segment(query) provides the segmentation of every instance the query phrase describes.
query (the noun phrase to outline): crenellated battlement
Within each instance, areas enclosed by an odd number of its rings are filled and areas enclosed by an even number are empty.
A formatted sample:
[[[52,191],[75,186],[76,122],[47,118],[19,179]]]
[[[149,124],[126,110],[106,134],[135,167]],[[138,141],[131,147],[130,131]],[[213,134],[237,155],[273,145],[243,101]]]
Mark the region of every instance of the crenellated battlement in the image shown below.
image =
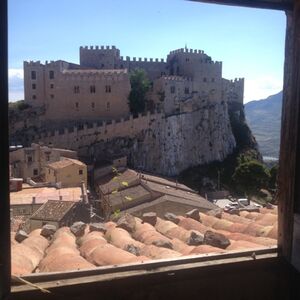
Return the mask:
[[[177,49],[172,51],[171,50],[169,54],[187,53],[201,54],[205,54],[203,50],[193,49],[183,48],[179,48],[181,49]]]
[[[65,70],[62,72],[63,76],[64,79],[69,80],[91,80],[89,79],[104,80],[109,79],[113,81],[122,81],[126,78],[128,78],[128,73],[127,69],[123,69],[103,70],[82,70],[78,69],[80,70]]]
[[[121,61],[126,62],[132,62],[136,63],[134,62],[149,63],[166,63],[166,60],[162,59],[154,58],[144,58],[138,57],[140,58],[134,57],[132,59],[128,56],[126,56],[125,60],[123,56],[122,55],[121,58],[120,56]]]
[[[243,83],[244,82],[244,78],[236,78],[232,80],[229,80],[230,83]]]
[[[25,66],[28,67],[30,66],[31,67],[44,66],[44,64],[43,64],[39,61],[24,61],[24,68]]]
[[[105,121],[95,122],[87,124],[82,124],[75,126],[62,128],[59,130],[53,130],[41,133],[33,137],[33,141],[42,141],[46,144],[51,144],[73,149],[77,150],[84,146],[103,141],[108,141],[118,137],[133,137],[143,130],[146,130],[150,128],[153,121],[161,121],[165,116],[164,114],[158,111],[151,112],[149,111],[146,113],[139,113],[138,116],[129,115],[128,117]]]
[[[162,78],[166,81],[175,81],[179,82],[177,81],[186,82],[191,82],[193,81],[192,78],[179,76],[173,75],[171,76],[163,76]]]
[[[80,46],[80,50],[120,50],[116,48],[117,47],[113,45],[111,46],[107,45],[109,46],[103,46],[105,45],[100,46],[96,45],[97,46]]]

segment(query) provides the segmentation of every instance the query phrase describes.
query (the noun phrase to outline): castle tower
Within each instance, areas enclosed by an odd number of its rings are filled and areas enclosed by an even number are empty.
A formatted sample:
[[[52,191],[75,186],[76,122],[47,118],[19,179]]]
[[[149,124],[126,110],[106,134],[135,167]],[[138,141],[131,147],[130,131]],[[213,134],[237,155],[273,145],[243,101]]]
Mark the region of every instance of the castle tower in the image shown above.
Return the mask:
[[[115,47],[116,46],[110,46],[112,47],[106,46],[107,47],[101,46],[99,49],[99,45],[95,47],[91,46],[88,49],[87,45],[86,47],[80,47],[80,64],[82,68],[93,69],[118,69],[120,64],[120,50]]]

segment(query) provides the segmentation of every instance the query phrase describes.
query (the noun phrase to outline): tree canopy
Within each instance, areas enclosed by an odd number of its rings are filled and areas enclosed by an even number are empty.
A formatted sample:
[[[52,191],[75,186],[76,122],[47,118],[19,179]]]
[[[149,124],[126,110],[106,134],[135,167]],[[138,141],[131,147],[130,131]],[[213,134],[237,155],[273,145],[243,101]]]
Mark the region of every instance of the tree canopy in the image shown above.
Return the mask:
[[[129,102],[129,105],[131,113],[136,114],[145,110],[146,104],[147,103],[146,94],[148,91],[150,86],[150,82],[145,71],[141,69],[136,69],[131,72],[130,76],[131,90],[128,98]]]
[[[260,189],[267,186],[270,178],[270,174],[268,170],[264,165],[259,162],[254,160],[250,160],[242,163],[237,166],[233,175],[233,180],[236,184],[239,190],[245,192],[248,196],[257,194]]]

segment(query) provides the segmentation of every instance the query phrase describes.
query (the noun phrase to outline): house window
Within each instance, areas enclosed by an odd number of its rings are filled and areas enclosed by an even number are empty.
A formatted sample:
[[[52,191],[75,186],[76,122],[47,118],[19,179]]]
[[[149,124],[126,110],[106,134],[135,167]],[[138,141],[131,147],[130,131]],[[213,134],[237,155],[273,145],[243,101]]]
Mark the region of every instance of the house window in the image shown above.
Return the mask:
[[[79,103],[77,101],[75,104],[75,108],[78,109],[79,107]]]
[[[90,93],[95,93],[96,89],[95,90],[95,85],[91,85],[93,86],[90,86]]]
[[[107,108],[106,106],[108,112],[109,110],[110,112],[110,102],[107,102]]]
[[[32,95],[32,99],[36,99],[36,95]]]
[[[79,93],[80,91],[79,86],[74,86],[74,90],[73,88],[75,94]]]
[[[203,82],[207,82],[207,78],[205,76],[203,79]]]
[[[38,175],[38,169],[34,169],[33,171],[33,175],[36,176]]]
[[[36,79],[36,71],[31,71],[31,79],[34,80]]]
[[[83,174],[83,170],[79,170],[79,175],[82,175]]]
[[[111,93],[111,86],[110,85],[106,85],[105,88],[105,92],[107,93]]]
[[[171,86],[170,89],[170,91],[172,94],[175,93],[175,86]]]
[[[53,89],[54,88],[54,84],[50,84],[50,89]]]
[[[49,79],[54,79],[54,71],[52,70],[50,71],[49,72]]]
[[[36,84],[32,84],[32,89],[36,90],[34,89],[36,89]]]
[[[187,87],[185,87],[184,93],[187,94],[189,94],[189,88]]]

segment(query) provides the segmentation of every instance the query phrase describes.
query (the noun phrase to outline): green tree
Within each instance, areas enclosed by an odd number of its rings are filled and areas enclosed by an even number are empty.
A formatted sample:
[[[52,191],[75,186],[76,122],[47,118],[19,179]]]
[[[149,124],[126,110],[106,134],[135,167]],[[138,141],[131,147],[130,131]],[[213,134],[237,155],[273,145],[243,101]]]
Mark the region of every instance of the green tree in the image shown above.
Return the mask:
[[[236,185],[237,189],[244,192],[249,196],[256,195],[260,189],[267,186],[270,178],[270,174],[268,170],[264,165],[257,161],[253,160],[247,161],[242,163],[237,166],[233,175],[233,180]]]
[[[129,105],[131,113],[136,114],[145,111],[145,108],[147,103],[146,94],[148,91],[150,86],[150,82],[147,76],[145,71],[141,69],[136,69],[131,72],[130,76],[131,90],[128,98],[129,102]]]

